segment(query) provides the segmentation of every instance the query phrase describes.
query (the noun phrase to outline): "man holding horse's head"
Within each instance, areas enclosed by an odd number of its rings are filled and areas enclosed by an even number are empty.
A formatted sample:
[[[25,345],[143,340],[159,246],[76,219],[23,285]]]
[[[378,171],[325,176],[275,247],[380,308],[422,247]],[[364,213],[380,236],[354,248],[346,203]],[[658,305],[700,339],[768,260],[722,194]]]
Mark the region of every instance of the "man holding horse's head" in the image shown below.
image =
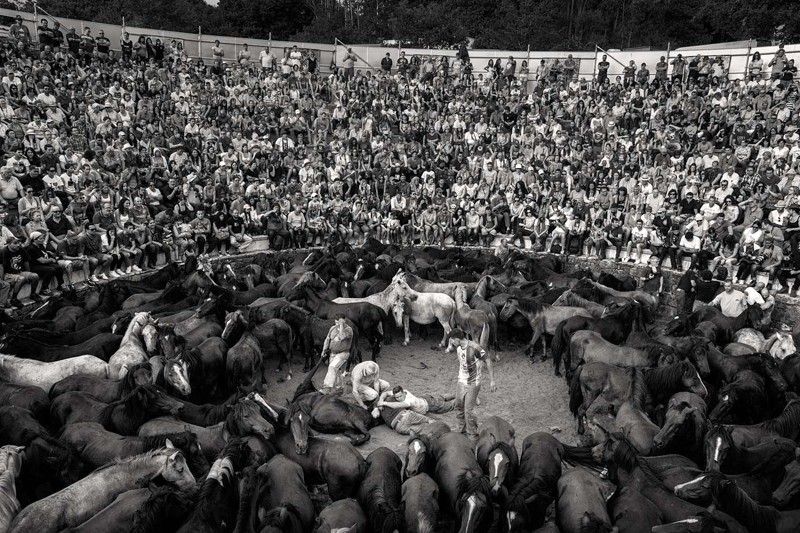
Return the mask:
[[[488,370],[491,392],[496,389],[491,361],[486,352],[478,343],[468,339],[464,331],[457,328],[449,332],[446,352],[456,350],[459,362],[459,370],[457,383],[456,404],[457,417],[459,424],[459,432],[464,433],[471,437],[477,437],[477,422],[474,412],[482,380],[482,372],[484,364]]]
[[[341,369],[347,361],[351,350],[354,332],[350,325],[348,325],[345,317],[341,314],[337,314],[334,319],[334,324],[330,329],[324,341],[321,357],[329,356],[328,370],[323,382],[323,391],[330,392],[340,387]]]

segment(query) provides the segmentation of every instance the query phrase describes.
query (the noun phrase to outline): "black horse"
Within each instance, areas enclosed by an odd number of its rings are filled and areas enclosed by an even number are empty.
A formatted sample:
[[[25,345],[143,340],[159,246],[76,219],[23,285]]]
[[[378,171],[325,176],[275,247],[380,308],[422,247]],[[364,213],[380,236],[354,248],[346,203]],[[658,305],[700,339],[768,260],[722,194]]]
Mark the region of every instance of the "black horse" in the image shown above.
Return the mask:
[[[100,333],[95,336],[79,344],[70,346],[57,344],[53,345],[44,343],[23,334],[9,334],[0,349],[9,354],[18,355],[45,362],[57,361],[82,355],[91,355],[107,361],[119,347],[123,336],[110,333]]]
[[[122,435],[136,435],[139,427],[149,420],[158,416],[178,413],[183,408],[183,403],[169,396],[154,385],[139,385],[124,398],[111,403],[104,403],[83,392],[67,392],[53,399],[51,406],[51,419],[62,426],[68,424],[78,422],[98,422],[108,429]]]
[[[713,501],[719,510],[729,514],[749,530],[767,533],[791,533],[800,530],[800,510],[784,511],[778,511],[773,507],[760,505],[755,502],[740,488],[732,480],[720,478],[712,486]]]
[[[385,447],[380,447],[369,454],[366,459],[367,470],[358,492],[358,498],[359,502],[369,518],[371,530],[378,533],[391,533],[397,531],[404,531],[404,519],[401,501],[401,473],[402,463],[397,454]]]
[[[599,318],[575,316],[559,323],[556,328],[551,347],[556,375],[560,375],[560,365],[562,356],[566,356],[564,366],[568,376],[571,363],[570,344],[570,338],[575,331],[582,330],[590,330],[599,333],[605,340],[618,345],[625,341],[635,325],[639,322],[641,313],[641,306],[638,302],[633,301]]]
[[[556,485],[562,473],[562,462],[588,464],[593,462],[592,450],[588,447],[574,447],[563,444],[549,433],[537,432],[526,437],[522,444],[522,453],[519,460],[518,477],[508,489],[503,489],[500,506],[505,510],[506,520],[510,531],[529,531],[543,525],[548,507],[556,497]]]
[[[282,455],[278,454],[265,464],[258,468],[258,474],[261,479],[261,496],[258,502],[258,512],[261,517],[262,533],[303,533],[311,530],[314,523],[314,506],[307,488],[301,466]]]
[[[382,419],[373,417],[369,411],[358,406],[344,401],[336,395],[324,394],[316,390],[311,379],[323,361],[321,359],[312,371],[307,374],[303,381],[298,387],[290,404],[288,416],[292,433],[294,437],[297,451],[300,455],[307,452],[309,427],[325,433],[341,433],[348,437],[352,445],[360,445],[368,441],[370,437],[369,429],[379,424]]]
[[[764,379],[755,372],[747,369],[738,373],[732,382],[722,385],[718,393],[717,404],[709,415],[710,419],[717,422],[741,424],[754,424],[762,421],[770,414],[771,410]]]
[[[4,382],[0,382],[0,405],[7,406],[15,406],[30,411],[33,416],[42,423],[46,423],[49,417],[49,411],[50,401],[45,391],[38,387],[34,386],[27,386]]]
[[[149,361],[133,366],[121,380],[114,380],[86,374],[74,374],[63,379],[53,385],[49,393],[51,399],[71,391],[87,393],[101,402],[110,403],[118,400],[132,392],[138,386],[152,383],[152,371]]]

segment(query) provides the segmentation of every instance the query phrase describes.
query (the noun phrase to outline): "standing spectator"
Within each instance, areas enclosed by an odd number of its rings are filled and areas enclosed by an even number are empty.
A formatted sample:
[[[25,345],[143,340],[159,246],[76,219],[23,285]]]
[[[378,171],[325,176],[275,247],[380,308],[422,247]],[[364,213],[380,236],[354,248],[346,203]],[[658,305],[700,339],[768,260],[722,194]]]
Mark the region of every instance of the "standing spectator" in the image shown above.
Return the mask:
[[[390,73],[393,65],[393,61],[389,53],[387,52],[384,57],[381,61],[381,68],[384,73]]]

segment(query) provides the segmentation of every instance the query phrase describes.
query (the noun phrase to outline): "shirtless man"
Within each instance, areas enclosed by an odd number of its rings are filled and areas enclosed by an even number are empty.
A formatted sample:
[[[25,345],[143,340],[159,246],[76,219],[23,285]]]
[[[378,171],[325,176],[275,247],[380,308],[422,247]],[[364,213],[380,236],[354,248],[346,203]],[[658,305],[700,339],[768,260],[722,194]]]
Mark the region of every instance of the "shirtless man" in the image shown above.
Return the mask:
[[[377,404],[377,408],[385,406],[396,409],[408,409],[420,414],[439,414],[448,412],[453,410],[455,406],[455,396],[451,394],[449,395],[422,395],[418,397],[414,395],[400,386],[395,386],[393,389],[382,392]]]

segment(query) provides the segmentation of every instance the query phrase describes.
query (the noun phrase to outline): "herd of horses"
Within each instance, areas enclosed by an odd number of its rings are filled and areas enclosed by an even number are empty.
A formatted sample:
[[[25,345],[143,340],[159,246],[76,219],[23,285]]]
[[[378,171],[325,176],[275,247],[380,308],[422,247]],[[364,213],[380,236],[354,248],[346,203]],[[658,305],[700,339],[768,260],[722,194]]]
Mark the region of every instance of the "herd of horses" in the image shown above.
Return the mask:
[[[0,532],[114,531],[251,532],[535,531],[799,531],[800,519],[800,364],[796,355],[778,361],[747,344],[768,321],[756,306],[734,319],[706,307],[654,327],[662,281],[654,278],[640,287],[628,276],[582,270],[566,274],[559,258],[512,253],[504,259],[475,250],[425,248],[411,251],[370,240],[358,249],[339,243],[303,256],[288,252],[256,255],[249,262],[209,263],[190,258],[137,280],[115,280],[58,296],[14,319],[0,314]],[[322,394],[313,383],[325,337],[338,316],[344,316],[355,333],[348,365],[362,360],[362,347],[374,361],[396,331],[404,345],[433,326],[441,348],[452,328],[460,328],[494,356],[519,342],[530,359],[552,356],[555,373],[566,377],[570,408],[576,418],[582,445],[570,447],[544,431],[525,436],[518,451],[514,428],[500,416],[484,417],[477,442],[436,420],[408,436],[404,457],[382,446],[365,457],[356,447],[370,440],[370,429],[394,417],[388,407],[377,417],[338,394]],[[280,381],[293,379],[294,354],[302,356],[305,376],[286,401],[270,396],[268,370],[276,360]],[[324,484],[326,498],[313,489]]]

